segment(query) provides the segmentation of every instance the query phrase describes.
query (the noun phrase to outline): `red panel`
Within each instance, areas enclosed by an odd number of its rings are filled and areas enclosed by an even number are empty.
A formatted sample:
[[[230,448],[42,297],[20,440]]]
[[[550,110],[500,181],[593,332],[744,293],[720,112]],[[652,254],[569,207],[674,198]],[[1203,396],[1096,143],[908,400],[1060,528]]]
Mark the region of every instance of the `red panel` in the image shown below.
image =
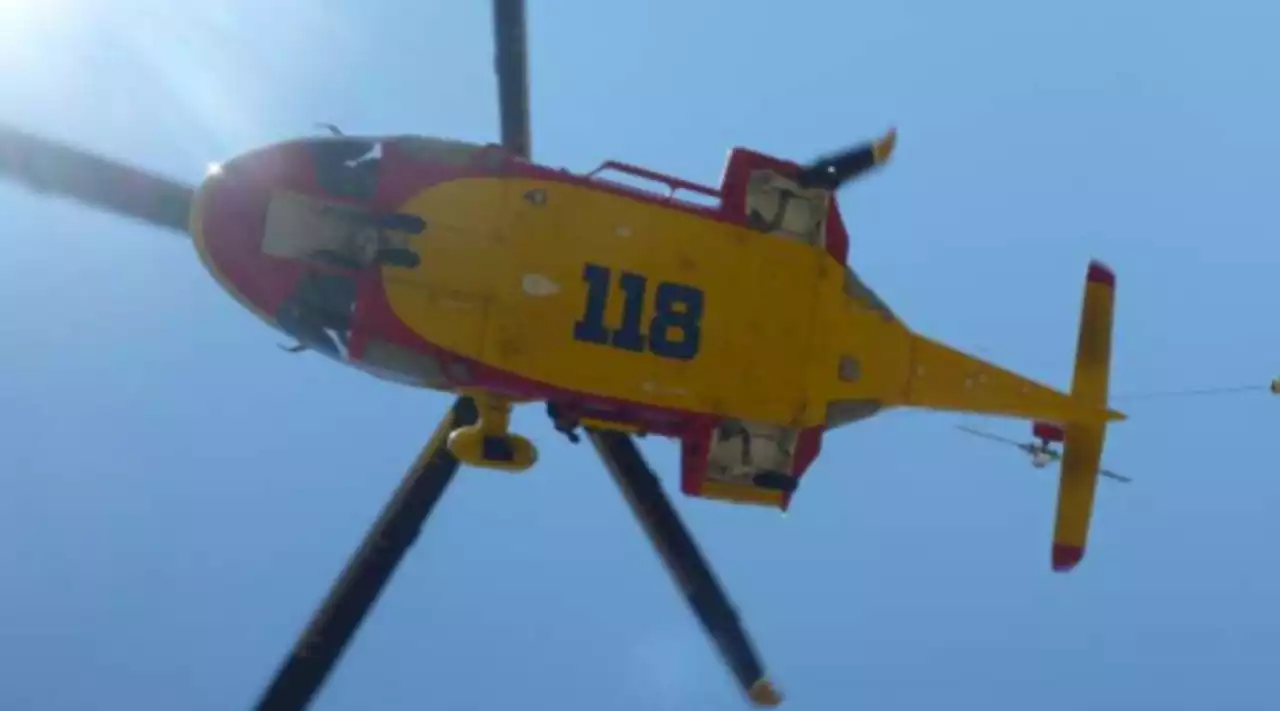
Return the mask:
[[[687,495],[696,496],[701,495],[702,485],[706,478],[706,468],[711,446],[711,441],[715,425],[712,421],[707,420],[690,427],[683,436],[681,442],[681,492]]]
[[[1076,567],[1083,557],[1084,551],[1082,547],[1072,546],[1054,543],[1052,550],[1052,569],[1056,572],[1066,572],[1070,571]]]
[[[1035,422],[1033,425],[1033,437],[1051,442],[1062,442],[1065,438],[1064,430],[1059,426],[1055,424],[1044,422]]]
[[[798,479],[802,477],[807,470],[820,454],[825,427],[815,426],[801,431],[797,441],[792,470],[792,474]]]
[[[1110,267],[1103,263],[1095,260],[1090,262],[1087,274],[1087,281],[1097,283],[1114,288],[1116,283],[1116,278],[1114,272]]]
[[[771,170],[783,176],[794,177],[799,173],[799,164],[739,147],[731,151],[724,173],[721,190],[723,210],[727,216],[745,224],[746,193],[751,172],[757,170]],[[826,250],[835,259],[843,265],[847,259],[849,238],[833,194],[830,204],[827,223]]]

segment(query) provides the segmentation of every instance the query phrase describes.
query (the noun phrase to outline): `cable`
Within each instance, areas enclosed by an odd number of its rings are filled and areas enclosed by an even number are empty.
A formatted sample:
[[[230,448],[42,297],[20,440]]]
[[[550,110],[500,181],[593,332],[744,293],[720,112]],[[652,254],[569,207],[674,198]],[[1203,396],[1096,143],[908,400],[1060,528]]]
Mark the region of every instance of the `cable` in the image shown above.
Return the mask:
[[[1269,390],[1268,386],[1262,385],[1241,386],[1191,390],[1161,391],[1120,395],[1113,398],[1116,402],[1167,398],[1175,398],[1231,394],[1247,392],[1264,391]]]

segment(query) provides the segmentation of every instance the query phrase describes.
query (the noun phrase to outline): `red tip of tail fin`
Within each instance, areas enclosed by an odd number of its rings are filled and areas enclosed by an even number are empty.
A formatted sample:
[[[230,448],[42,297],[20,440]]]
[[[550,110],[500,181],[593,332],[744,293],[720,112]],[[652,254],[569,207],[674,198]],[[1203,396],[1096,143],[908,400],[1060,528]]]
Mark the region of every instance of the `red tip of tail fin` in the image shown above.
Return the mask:
[[[1063,442],[1065,438],[1065,433],[1062,427],[1052,423],[1046,422],[1038,421],[1033,423],[1033,436],[1038,439],[1044,440],[1050,442]]]
[[[1054,544],[1052,551],[1052,567],[1055,572],[1065,572],[1072,571],[1083,558],[1084,551],[1083,547],[1061,544]]]
[[[1095,260],[1090,262],[1087,274],[1087,281],[1100,284],[1114,288],[1116,284],[1116,279],[1114,271],[1104,263]]]

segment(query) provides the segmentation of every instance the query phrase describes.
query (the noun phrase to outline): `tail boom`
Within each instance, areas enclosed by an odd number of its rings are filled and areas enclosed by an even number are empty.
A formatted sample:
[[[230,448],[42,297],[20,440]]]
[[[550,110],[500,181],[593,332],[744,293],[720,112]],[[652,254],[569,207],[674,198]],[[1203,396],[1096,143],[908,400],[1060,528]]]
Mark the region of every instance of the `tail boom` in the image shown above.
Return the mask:
[[[1095,404],[1081,401],[1065,393],[921,335],[912,333],[910,347],[911,372],[905,390],[900,399],[891,400],[885,404],[1049,422],[1095,422],[1101,424],[1111,420],[1125,419],[1123,414],[1109,409],[1105,403]]]

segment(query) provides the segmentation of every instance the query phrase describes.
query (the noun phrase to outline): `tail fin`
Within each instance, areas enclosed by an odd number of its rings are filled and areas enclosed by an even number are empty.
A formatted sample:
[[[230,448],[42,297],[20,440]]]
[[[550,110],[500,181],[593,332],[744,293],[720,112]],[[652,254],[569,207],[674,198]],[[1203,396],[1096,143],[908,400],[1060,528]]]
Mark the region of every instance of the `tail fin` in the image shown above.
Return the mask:
[[[1089,530],[1106,432],[1106,421],[1064,423],[1065,439],[1058,496],[1052,557],[1053,570],[1060,572],[1071,571],[1083,557]],[[1115,275],[1107,265],[1094,261],[1089,264],[1083,301],[1071,395],[1083,407],[1107,410],[1114,315]]]

